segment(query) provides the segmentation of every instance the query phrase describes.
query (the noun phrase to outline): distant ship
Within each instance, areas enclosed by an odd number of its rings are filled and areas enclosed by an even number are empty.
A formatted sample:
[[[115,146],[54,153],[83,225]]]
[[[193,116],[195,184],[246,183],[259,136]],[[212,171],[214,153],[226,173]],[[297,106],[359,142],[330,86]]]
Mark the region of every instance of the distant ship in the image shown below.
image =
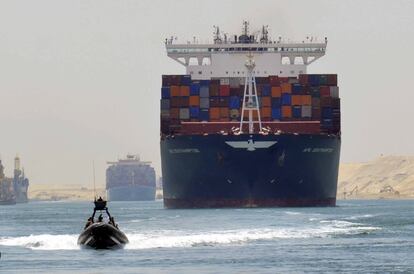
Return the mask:
[[[29,180],[25,177],[24,170],[20,168],[20,159],[17,155],[14,160],[15,167],[14,168],[14,178],[7,178],[4,173],[4,167],[2,163],[0,159],[0,205],[22,203],[28,202],[28,194]]]
[[[116,162],[108,162],[109,166],[106,171],[106,187],[108,200],[113,201],[146,201],[155,200],[156,184],[155,172],[150,162],[145,162],[140,160],[139,156],[135,155],[127,155],[126,159],[120,159]]]

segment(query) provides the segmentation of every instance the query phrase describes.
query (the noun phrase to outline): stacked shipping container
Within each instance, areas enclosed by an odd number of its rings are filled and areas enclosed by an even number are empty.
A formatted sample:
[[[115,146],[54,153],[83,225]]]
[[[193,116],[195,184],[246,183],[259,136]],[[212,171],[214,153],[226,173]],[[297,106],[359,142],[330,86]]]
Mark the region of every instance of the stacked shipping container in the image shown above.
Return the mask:
[[[256,84],[259,102],[261,120],[265,122],[278,121],[320,121],[320,132],[336,134],[340,132],[340,102],[337,84],[337,75],[331,74],[327,75],[305,74],[298,77],[283,77],[273,76],[256,78]],[[180,129],[181,122],[236,122],[240,121],[245,80],[244,78],[226,78],[206,80],[192,81],[190,75],[163,75],[161,93],[161,130],[162,134],[178,133]]]

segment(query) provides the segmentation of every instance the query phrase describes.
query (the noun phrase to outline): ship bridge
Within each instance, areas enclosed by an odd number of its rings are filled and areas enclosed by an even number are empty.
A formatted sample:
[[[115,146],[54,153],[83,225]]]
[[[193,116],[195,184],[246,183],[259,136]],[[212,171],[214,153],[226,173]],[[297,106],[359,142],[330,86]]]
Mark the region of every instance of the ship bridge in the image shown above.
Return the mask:
[[[247,55],[252,55],[256,65],[253,74],[257,77],[265,77],[271,75],[275,75],[287,77],[295,77],[306,72],[307,65],[308,65],[325,55],[327,43],[327,37],[321,42],[312,37],[308,37],[304,40],[300,42],[285,41],[280,37],[276,40],[269,39],[267,26],[263,26],[260,35],[249,35],[248,22],[244,21],[242,33],[240,36],[235,35],[230,38],[225,34],[221,33],[219,27],[215,27],[214,38],[214,42],[210,44],[200,44],[195,40],[185,44],[175,43],[174,37],[165,40],[165,44],[168,56],[186,67],[186,73],[191,75],[192,79],[207,79],[219,77],[246,77],[244,66]]]

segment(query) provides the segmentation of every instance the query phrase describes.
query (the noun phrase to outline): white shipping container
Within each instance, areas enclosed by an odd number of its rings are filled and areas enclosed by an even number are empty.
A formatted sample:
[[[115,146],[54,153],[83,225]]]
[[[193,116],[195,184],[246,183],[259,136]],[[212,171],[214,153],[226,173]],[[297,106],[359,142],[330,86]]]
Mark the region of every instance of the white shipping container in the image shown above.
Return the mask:
[[[200,108],[206,109],[209,108],[209,102],[210,102],[209,98],[205,98],[201,97],[200,100]]]
[[[288,78],[288,83],[292,84],[296,84],[299,83],[299,79],[295,78],[290,78],[289,80]]]
[[[302,106],[301,113],[301,117],[304,118],[310,118],[312,114],[312,110],[311,106]]]
[[[161,110],[169,110],[170,108],[170,100],[168,99],[161,99]]]
[[[189,109],[187,108],[180,108],[179,117],[181,119],[189,119],[190,117]]]
[[[336,86],[331,86],[330,89],[330,96],[333,98],[339,98],[339,88]]]
[[[238,78],[229,78],[229,83],[230,87],[232,87],[236,88],[240,86],[240,83]]]
[[[207,86],[201,86],[200,88],[199,95],[200,93],[200,97],[204,98],[208,98],[209,96],[209,87]]]

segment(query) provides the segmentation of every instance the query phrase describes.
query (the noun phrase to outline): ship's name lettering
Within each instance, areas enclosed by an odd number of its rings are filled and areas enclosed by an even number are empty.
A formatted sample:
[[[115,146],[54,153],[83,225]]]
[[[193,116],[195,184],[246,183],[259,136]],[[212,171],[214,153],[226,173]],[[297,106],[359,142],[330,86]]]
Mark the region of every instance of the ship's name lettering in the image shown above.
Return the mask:
[[[171,154],[186,153],[198,153],[200,152],[199,149],[193,148],[187,148],[185,149],[169,149],[169,151]]]
[[[306,148],[302,150],[304,151],[302,152],[309,153],[331,153],[335,150],[332,148]]]

